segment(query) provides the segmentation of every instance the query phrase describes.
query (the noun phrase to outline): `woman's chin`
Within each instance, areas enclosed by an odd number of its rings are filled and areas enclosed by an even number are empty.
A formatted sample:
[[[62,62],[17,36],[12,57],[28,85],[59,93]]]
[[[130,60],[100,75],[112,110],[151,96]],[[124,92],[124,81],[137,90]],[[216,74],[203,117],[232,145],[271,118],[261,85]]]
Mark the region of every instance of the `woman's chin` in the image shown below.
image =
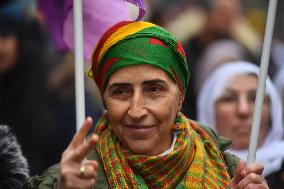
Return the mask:
[[[158,147],[156,143],[156,146],[153,141],[137,140],[127,140],[129,141],[125,141],[127,146],[131,152],[135,154],[144,155],[153,156],[161,154],[163,152],[162,148],[160,151],[157,147]]]
[[[243,142],[245,143],[234,143],[233,145],[233,149],[236,150],[248,150],[249,146],[249,143],[247,142]]]

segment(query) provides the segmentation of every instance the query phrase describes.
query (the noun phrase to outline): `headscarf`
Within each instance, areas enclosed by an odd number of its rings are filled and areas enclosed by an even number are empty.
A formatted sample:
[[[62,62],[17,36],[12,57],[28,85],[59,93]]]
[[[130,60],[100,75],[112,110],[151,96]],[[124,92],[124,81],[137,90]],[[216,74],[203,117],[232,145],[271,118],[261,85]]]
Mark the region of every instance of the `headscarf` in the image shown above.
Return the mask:
[[[197,63],[196,73],[198,73],[194,79],[196,89],[194,90],[198,91],[201,89],[202,85],[206,79],[209,74],[219,66],[227,62],[232,61],[240,60],[244,58],[245,58],[245,49],[237,42],[231,39],[223,39],[215,42],[214,42],[207,47],[201,55],[200,58]]]
[[[237,75],[255,74],[257,77],[259,74],[259,68],[251,63],[242,61],[236,61],[224,65],[216,69],[208,78],[205,82],[198,96],[197,104],[198,110],[198,121],[207,125],[216,130],[215,104],[218,99],[223,93],[232,78]],[[284,157],[284,151],[279,149],[284,149],[284,143],[282,139],[283,135],[282,110],[282,105],[281,100],[276,90],[268,76],[266,83],[266,93],[270,99],[270,108],[271,128],[269,132],[266,136],[264,142],[262,146],[258,148],[256,157],[256,161],[264,163],[264,174],[265,176],[271,173],[280,169],[282,161]],[[247,150],[238,150],[230,149],[229,151],[240,157],[242,159],[246,160],[247,154]]]
[[[92,68],[88,75],[93,77],[101,93],[103,93],[110,77],[114,72],[121,68],[132,65],[144,64],[148,64],[159,68],[166,72],[178,85],[181,95],[184,96],[188,82],[189,72],[184,51],[180,43],[169,32],[158,26],[148,22],[140,21],[136,22],[132,21],[125,21],[117,24],[110,28],[102,37],[94,51],[92,58]]]
[[[172,151],[164,155],[152,156],[134,154],[118,140],[115,134],[111,128],[111,124],[106,113],[97,124],[95,132],[99,136],[100,140],[96,146],[96,150],[103,163],[108,182],[111,188],[183,188],[225,188],[229,185],[230,178],[226,169],[223,157],[216,145],[205,131],[190,121],[183,115],[179,113],[172,127],[177,129],[177,137]],[[182,96],[185,93],[189,74],[186,61],[185,55],[182,47],[171,34],[160,27],[147,22],[140,21],[138,22],[121,22],[109,29],[102,37],[94,52],[92,59],[92,66],[90,74],[96,82],[101,94],[103,94],[108,81],[112,74],[119,69],[127,66],[143,64],[151,65],[161,69],[171,77],[176,83]]]

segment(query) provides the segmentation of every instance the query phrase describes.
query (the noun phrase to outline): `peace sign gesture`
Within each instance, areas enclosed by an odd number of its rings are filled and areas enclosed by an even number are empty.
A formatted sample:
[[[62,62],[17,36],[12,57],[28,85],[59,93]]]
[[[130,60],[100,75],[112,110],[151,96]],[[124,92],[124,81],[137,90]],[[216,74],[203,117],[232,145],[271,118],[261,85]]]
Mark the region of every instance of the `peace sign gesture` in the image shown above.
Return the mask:
[[[84,142],[85,137],[87,136],[88,132],[92,125],[92,120],[89,116],[84,122],[80,130],[76,133],[71,142],[67,148],[64,152],[61,159],[60,177],[58,185],[58,189],[87,189],[92,188],[95,184],[97,174],[98,164],[95,160],[85,160],[85,158],[90,151],[98,141],[98,135],[93,134],[88,141]]]

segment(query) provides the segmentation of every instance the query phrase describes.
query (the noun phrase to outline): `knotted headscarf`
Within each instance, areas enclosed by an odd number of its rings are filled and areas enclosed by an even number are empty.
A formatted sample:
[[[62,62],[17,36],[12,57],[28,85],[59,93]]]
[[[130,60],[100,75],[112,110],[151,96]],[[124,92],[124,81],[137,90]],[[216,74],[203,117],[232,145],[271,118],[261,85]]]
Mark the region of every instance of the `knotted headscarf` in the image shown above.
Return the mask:
[[[189,72],[184,51],[181,45],[174,36],[162,28],[149,22],[139,21],[124,21],[115,25],[105,32],[94,51],[92,58],[92,67],[89,73],[89,76],[93,77],[101,93],[103,93],[110,77],[114,72],[121,68],[132,65],[147,64],[160,68],[168,74],[176,83],[182,96],[184,96],[188,82]]]

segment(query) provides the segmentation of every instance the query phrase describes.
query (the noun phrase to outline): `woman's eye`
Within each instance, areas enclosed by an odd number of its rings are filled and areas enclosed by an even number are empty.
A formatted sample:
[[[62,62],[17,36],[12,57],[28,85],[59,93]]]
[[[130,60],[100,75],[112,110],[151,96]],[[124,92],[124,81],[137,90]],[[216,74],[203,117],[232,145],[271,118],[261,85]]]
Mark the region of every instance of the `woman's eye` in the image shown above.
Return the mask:
[[[238,100],[234,97],[232,96],[224,96],[222,97],[217,101],[221,102],[225,102],[229,103],[230,102],[234,102]]]
[[[112,91],[112,95],[113,94],[119,95],[125,93],[125,91],[120,89]]]
[[[130,93],[130,91],[125,89],[116,89],[112,91],[111,92],[111,96],[119,98],[123,98],[128,96]]]
[[[249,101],[254,103],[256,98],[256,96],[254,95],[249,97]]]
[[[158,86],[153,86],[149,87],[148,91],[151,93],[158,93],[162,91],[162,87]]]

